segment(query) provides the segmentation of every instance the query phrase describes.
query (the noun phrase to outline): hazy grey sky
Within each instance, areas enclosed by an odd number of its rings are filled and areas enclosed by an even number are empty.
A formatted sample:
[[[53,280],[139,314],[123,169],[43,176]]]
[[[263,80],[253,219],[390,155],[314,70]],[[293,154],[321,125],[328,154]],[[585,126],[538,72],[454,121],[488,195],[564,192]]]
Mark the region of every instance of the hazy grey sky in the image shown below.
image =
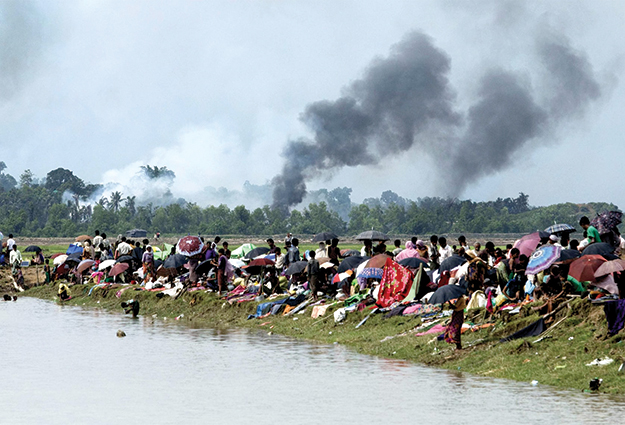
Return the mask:
[[[609,201],[625,208],[620,159],[625,152],[625,121],[621,116],[625,103],[624,72],[625,4],[619,1],[508,1],[248,1],[12,1],[0,0],[0,158],[16,178],[27,167],[39,178],[54,168],[65,167],[90,183],[120,182],[128,187],[140,164],[167,166],[178,175],[172,189],[175,195],[206,203],[201,191],[206,185],[240,190],[244,181],[264,185],[281,171],[284,159],[280,154],[290,138],[310,137],[310,130],[298,119],[309,103],[337,99],[352,82],[361,78],[373,59],[388,56],[391,47],[412,31],[421,31],[450,59],[449,84],[456,97],[455,108],[464,115],[475,101],[484,72],[492,68],[514,72],[539,97],[551,89],[540,85],[544,65],[532,52],[538,38],[561,37],[589,63],[602,95],[590,104],[585,114],[568,118],[515,153],[510,167],[468,185],[459,197],[484,200],[527,193],[533,206],[562,202]],[[389,189],[409,198],[447,195],[440,190],[441,176],[450,173],[441,162],[415,146],[404,153],[384,157],[380,164],[326,171],[308,181],[308,188],[351,186],[355,202]]]

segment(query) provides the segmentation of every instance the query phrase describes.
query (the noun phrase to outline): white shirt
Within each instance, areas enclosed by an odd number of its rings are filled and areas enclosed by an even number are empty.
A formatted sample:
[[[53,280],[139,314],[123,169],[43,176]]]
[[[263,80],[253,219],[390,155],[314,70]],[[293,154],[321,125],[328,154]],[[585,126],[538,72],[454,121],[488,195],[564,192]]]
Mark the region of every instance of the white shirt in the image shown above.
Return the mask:
[[[315,251],[316,257],[316,258],[327,257],[327,249],[325,248],[320,248]]]
[[[117,247],[116,251],[121,255],[125,255],[129,253],[132,249],[132,247],[126,242],[121,242]]]
[[[10,259],[9,261],[12,266],[16,260],[21,264],[22,260],[22,258],[21,254],[19,250],[12,250],[10,253]]]
[[[13,247],[15,244],[16,243],[14,239],[13,238],[9,238],[7,241],[7,248],[12,254],[13,250]]]
[[[100,247],[98,246],[102,243],[103,239],[100,235],[98,235],[94,237],[93,241],[93,245],[96,249]]]
[[[439,264],[446,259],[452,256],[453,254],[453,249],[448,245],[447,245],[443,248],[444,247],[439,247],[439,253],[440,257],[439,260]]]

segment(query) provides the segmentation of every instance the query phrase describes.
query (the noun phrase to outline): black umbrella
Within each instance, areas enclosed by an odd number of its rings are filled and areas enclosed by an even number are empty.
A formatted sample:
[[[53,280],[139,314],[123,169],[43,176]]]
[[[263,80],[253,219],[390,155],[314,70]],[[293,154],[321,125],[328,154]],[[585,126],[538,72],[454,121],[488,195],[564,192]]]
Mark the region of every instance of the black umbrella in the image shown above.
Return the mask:
[[[449,271],[463,264],[467,261],[466,259],[457,255],[452,255],[452,256],[444,260],[441,264],[439,268],[439,272],[441,273],[444,271]]]
[[[345,250],[341,250],[341,252],[340,256],[344,258],[352,256],[356,256],[360,255],[360,251],[351,249],[343,249]]]
[[[163,261],[159,259],[158,259],[154,261],[154,268],[155,270],[159,268],[163,263]]]
[[[371,258],[367,256],[352,256],[343,260],[340,264],[338,268],[338,272],[341,273],[351,269],[355,269],[359,265],[365,261]]]
[[[291,264],[290,264],[285,273],[285,274],[290,276],[291,275],[295,274],[300,273],[305,269],[308,263],[307,261],[299,261]]]
[[[124,255],[117,258],[116,263],[125,262],[129,262],[133,261],[133,257],[132,257],[128,255]]]
[[[43,250],[38,246],[32,245],[31,245],[25,249],[25,252],[39,252]]]
[[[581,253],[577,250],[571,249],[562,249],[560,252],[560,256],[557,261],[558,262],[562,262],[572,260],[580,257]]]
[[[548,237],[552,234],[550,232],[544,231],[538,231],[539,236],[541,239],[550,238]]]
[[[270,251],[270,248],[266,247],[258,247],[248,252],[244,257],[246,259],[252,259],[258,256],[266,254]]]
[[[65,263],[73,263],[77,264],[81,262],[81,261],[80,257],[78,257],[68,256],[68,257],[65,261]]]
[[[429,300],[429,304],[442,304],[446,302],[457,298],[468,293],[464,287],[455,285],[446,285],[437,289],[434,293]]]
[[[312,242],[319,242],[326,241],[334,239],[339,237],[334,233],[330,232],[321,232],[323,233],[316,234],[312,240]]]
[[[186,256],[179,254],[174,254],[167,258],[163,264],[164,269],[165,268],[177,268],[182,266],[188,262],[188,260]],[[132,259],[131,257],[128,258]]]
[[[81,253],[75,252],[77,253],[73,253],[69,255],[68,254],[68,259],[72,259],[80,261],[81,259]]]
[[[211,263],[211,259],[210,259],[200,262],[195,270],[198,275],[202,275],[207,273],[215,266]]]
[[[386,241],[390,239],[387,235],[383,233],[378,231],[370,230],[371,231],[366,231],[361,233],[357,235],[355,239],[360,240],[383,241]]]
[[[582,251],[582,255],[593,255],[591,254],[602,255],[613,254],[614,250],[610,244],[602,242],[597,242],[599,243],[594,243],[589,245]]]
[[[428,267],[428,263],[425,261],[421,259],[413,257],[409,257],[401,260],[399,262],[400,265],[411,268],[418,268],[421,263],[424,267]]]

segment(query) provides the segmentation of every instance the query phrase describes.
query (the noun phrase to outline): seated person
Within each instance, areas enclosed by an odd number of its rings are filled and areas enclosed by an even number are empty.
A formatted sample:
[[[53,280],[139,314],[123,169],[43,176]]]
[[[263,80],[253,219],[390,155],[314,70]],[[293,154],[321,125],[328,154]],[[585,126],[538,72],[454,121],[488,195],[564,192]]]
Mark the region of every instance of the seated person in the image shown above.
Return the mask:
[[[59,284],[58,294],[59,298],[64,301],[65,300],[67,300],[71,298],[71,292],[67,284],[63,283]]]

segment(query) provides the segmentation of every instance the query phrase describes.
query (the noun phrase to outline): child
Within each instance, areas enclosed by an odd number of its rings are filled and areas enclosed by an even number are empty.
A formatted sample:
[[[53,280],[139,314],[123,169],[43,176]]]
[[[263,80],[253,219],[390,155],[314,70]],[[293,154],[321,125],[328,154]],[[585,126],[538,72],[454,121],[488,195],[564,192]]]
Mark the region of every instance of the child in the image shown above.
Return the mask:
[[[445,331],[444,336],[445,341],[449,343],[455,343],[457,351],[462,349],[461,342],[461,335],[462,325],[464,321],[464,310],[466,306],[466,298],[461,295],[453,305],[450,300],[449,303],[454,309],[451,319]]]
[[[124,302],[121,303],[121,307],[124,308],[125,315],[131,312],[132,310],[132,316],[133,318],[137,318],[140,307],[139,301],[132,299],[130,301]]]

